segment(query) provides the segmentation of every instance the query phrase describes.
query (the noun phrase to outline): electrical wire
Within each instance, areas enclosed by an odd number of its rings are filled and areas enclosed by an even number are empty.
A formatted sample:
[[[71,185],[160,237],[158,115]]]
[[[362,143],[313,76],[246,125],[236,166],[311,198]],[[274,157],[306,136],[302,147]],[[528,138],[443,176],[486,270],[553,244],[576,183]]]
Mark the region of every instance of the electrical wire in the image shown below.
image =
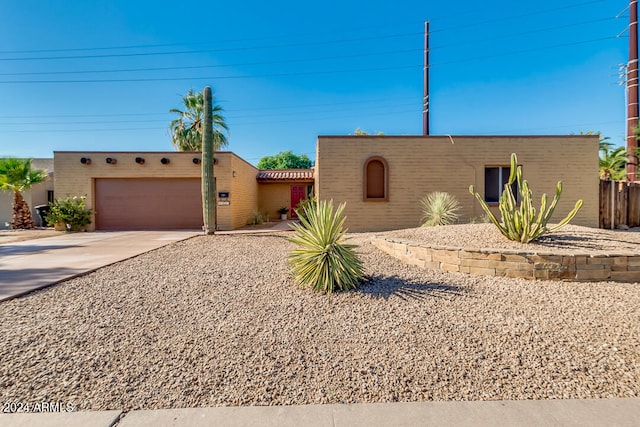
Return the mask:
[[[38,75],[53,75],[76,74],[88,74],[130,72],[164,71],[175,70],[200,69],[223,68],[262,65],[268,65],[294,63],[311,62],[341,59],[346,59],[362,57],[382,56],[406,53],[414,53],[424,49],[407,49],[403,50],[399,50],[357,54],[353,54],[337,56],[281,60],[252,62],[244,63],[210,65],[188,66],[160,67],[121,69],[107,70],[55,71],[8,73],[0,73],[0,76],[15,76]]]
[[[233,48],[207,49],[201,50],[174,51],[164,52],[146,52],[122,54],[75,55],[65,56],[47,56],[20,58],[16,57],[4,58],[0,58],[0,61],[33,61],[80,59],[114,58],[131,57],[139,57],[193,54],[232,52],[254,50],[260,50],[299,47],[324,45],[329,44],[338,44],[404,37],[413,36],[423,34],[422,32],[411,32],[413,33],[394,34],[381,36],[363,37],[351,39],[336,39],[327,41],[305,42],[275,45],[250,46]]]

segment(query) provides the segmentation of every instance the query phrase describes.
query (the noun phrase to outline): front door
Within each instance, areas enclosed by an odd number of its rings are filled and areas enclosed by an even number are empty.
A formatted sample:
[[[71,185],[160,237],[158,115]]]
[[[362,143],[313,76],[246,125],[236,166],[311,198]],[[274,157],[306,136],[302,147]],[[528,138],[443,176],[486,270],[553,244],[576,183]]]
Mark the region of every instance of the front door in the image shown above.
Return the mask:
[[[297,186],[293,185],[295,186],[291,186],[290,201],[291,201],[290,212],[292,218],[298,218],[295,212],[295,208],[297,208],[301,200],[305,199],[305,186]]]

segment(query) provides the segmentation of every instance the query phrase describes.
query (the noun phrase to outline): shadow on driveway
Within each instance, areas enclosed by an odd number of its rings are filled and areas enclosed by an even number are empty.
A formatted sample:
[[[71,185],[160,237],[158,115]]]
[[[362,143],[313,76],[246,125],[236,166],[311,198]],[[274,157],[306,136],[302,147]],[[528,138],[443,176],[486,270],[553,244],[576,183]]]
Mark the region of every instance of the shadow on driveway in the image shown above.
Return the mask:
[[[85,272],[85,269],[62,268],[29,268],[17,270],[8,270],[0,268],[0,301],[12,298],[14,296],[20,296],[24,294],[56,283],[60,281]]]
[[[81,245],[23,245],[4,244],[0,246],[0,256],[15,256],[33,254],[41,252],[59,249],[73,248],[77,247],[81,247]]]

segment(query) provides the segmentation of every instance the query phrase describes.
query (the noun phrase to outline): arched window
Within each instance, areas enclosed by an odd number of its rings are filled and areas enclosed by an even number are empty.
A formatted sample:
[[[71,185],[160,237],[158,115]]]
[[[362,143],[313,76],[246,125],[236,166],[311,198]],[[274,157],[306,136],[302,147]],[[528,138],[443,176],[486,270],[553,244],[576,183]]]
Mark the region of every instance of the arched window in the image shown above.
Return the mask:
[[[383,157],[375,157],[368,158],[364,165],[364,201],[388,201],[388,166],[386,161]]]

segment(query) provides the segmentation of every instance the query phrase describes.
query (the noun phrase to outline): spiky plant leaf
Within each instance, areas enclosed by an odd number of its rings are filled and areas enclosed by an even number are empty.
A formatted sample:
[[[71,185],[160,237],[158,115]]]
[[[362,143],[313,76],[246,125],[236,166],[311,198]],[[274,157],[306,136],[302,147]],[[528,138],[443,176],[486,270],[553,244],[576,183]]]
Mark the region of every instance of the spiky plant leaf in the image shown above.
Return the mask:
[[[434,192],[429,194],[420,201],[422,212],[421,222],[422,226],[430,226],[449,225],[455,223],[459,216],[460,205],[455,197],[445,192]]]
[[[343,227],[345,219],[342,215],[345,204],[340,204],[334,214],[333,202],[323,200],[301,207],[303,214],[299,216],[301,224],[292,224],[295,234],[287,240],[299,246],[290,251],[288,262],[295,280],[303,285],[310,285],[315,291],[329,293],[335,290],[349,290],[355,288],[363,275],[363,265],[353,249],[357,246],[343,243],[346,231]]]
[[[474,190],[473,186],[469,186],[470,193],[475,196],[483,209],[502,234],[509,239],[523,243],[528,243],[537,239],[544,234],[557,230],[573,219],[583,204],[582,200],[577,201],[574,208],[555,226],[548,228],[547,224],[551,217],[562,193],[562,183],[558,182],[555,195],[551,204],[547,209],[547,195],[543,194],[541,201],[541,208],[537,213],[532,204],[533,195],[527,181],[523,179],[522,169],[517,163],[517,157],[514,152],[511,156],[511,169],[509,179],[500,198],[499,207],[502,221],[499,222],[481,196]],[[521,200],[519,209],[511,185],[516,181]]]

